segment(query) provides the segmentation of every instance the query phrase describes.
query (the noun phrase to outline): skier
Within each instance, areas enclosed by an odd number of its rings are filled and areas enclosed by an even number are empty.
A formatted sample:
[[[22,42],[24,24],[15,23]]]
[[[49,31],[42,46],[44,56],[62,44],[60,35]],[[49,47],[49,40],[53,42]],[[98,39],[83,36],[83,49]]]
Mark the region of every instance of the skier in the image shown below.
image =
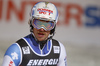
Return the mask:
[[[39,2],[37,3],[36,3],[33,7],[31,11],[31,17],[29,21],[30,29],[31,34],[28,35],[18,40],[8,48],[4,56],[4,57],[3,61],[2,66],[67,66],[66,51],[64,45],[58,41],[52,38],[54,36],[55,32],[55,30],[58,18],[58,11],[55,5],[49,2]]]

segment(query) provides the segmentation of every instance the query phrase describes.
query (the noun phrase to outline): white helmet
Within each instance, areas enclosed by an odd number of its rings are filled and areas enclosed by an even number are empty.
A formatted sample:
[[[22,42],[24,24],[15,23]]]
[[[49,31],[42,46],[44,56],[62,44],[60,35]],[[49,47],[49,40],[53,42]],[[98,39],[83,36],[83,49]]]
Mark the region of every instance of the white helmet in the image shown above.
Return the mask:
[[[56,23],[57,23],[58,19],[58,11],[55,5],[51,3],[47,2],[40,2],[36,3],[32,9],[31,14],[31,18],[33,19],[34,18],[48,21],[52,21]]]

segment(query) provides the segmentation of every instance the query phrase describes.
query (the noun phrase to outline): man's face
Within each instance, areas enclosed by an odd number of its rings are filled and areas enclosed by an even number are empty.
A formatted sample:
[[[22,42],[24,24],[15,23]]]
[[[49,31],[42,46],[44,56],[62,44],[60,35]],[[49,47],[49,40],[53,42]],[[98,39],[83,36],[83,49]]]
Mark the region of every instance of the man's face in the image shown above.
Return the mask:
[[[33,32],[35,36],[38,41],[43,41],[47,39],[50,33],[50,32],[54,27],[54,22],[50,21],[39,20],[37,19],[33,19],[33,20],[32,24],[34,28],[33,27]]]
[[[47,39],[50,33],[50,31],[45,31],[43,28],[39,29],[33,28],[33,32],[35,36],[38,41],[42,41]]]

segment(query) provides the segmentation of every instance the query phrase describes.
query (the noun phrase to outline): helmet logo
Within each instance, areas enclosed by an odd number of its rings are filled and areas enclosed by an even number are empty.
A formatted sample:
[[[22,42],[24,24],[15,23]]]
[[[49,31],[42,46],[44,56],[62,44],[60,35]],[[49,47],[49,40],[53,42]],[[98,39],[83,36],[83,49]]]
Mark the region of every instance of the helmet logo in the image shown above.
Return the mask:
[[[39,11],[39,14],[45,14],[43,15],[47,14],[48,15],[53,14],[53,11],[48,9],[42,8],[38,8],[37,11]]]

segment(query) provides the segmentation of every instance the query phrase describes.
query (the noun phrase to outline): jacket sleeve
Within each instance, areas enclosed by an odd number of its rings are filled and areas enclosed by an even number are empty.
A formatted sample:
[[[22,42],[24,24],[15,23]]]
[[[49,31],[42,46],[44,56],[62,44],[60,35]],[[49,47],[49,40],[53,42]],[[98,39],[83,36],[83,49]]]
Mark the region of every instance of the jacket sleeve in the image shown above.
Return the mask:
[[[21,61],[21,57],[22,59],[21,54],[22,56],[21,51],[21,50],[18,44],[16,43],[14,44],[12,44],[7,50],[4,56],[4,57],[3,61],[2,66],[19,66],[19,65]]]
[[[57,66],[67,66],[67,57],[65,48],[63,44],[59,42],[61,49],[60,53],[59,62]]]

